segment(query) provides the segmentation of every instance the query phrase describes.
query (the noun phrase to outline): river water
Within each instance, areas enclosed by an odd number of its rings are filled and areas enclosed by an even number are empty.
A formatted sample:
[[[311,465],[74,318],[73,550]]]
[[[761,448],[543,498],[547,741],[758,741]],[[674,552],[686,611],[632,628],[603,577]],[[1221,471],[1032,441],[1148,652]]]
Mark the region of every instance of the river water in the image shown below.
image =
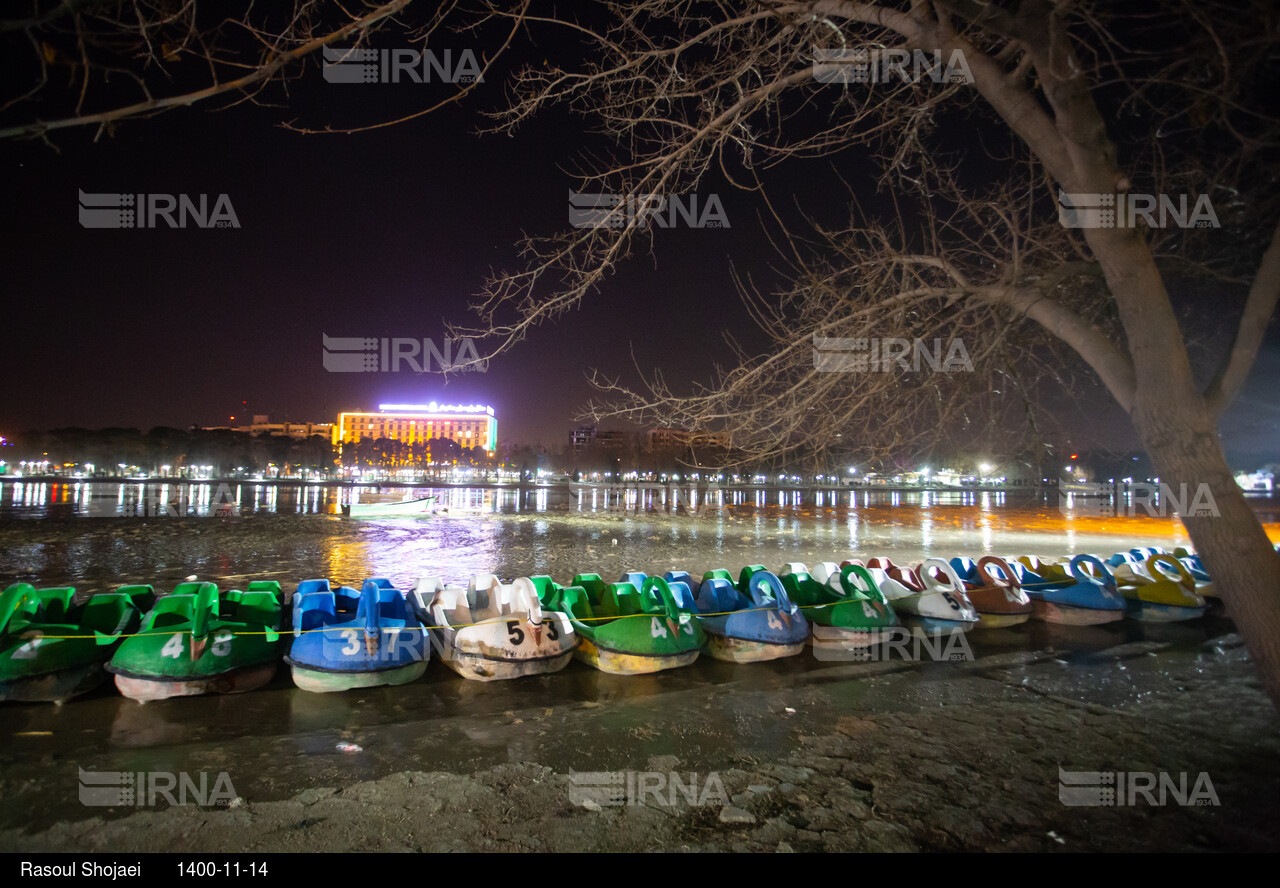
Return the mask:
[[[929,492],[726,490],[703,503],[692,492],[648,491],[623,497],[612,491],[557,488],[420,488],[414,493],[438,496],[438,508],[429,518],[344,518],[338,512],[353,490],[315,485],[191,485],[0,483],[0,580],[77,585],[89,592],[125,583],[151,583],[162,589],[191,575],[221,583],[276,578],[286,589],[301,579],[320,576],[352,584],[372,575],[403,582],[429,575],[462,582],[478,571],[507,576],[549,574],[562,583],[580,571],[614,576],[624,571],[703,570],[760,563],[774,570],[789,561],[811,562],[881,555],[912,562],[928,556],[1111,553],[1137,545],[1191,545],[1178,518],[1139,514],[1103,518],[1062,507],[1056,494],[967,491]],[[1264,520],[1275,521],[1272,501],[1258,501]]]

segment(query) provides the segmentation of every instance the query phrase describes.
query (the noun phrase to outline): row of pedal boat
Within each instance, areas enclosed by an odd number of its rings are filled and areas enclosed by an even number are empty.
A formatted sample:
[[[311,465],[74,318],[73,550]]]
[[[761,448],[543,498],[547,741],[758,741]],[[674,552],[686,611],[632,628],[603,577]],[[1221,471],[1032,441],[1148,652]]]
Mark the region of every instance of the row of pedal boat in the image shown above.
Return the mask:
[[[425,577],[403,592],[385,578],[366,579],[359,590],[317,579],[303,581],[287,601],[277,581],[251,581],[244,590],[221,590],[210,582],[186,582],[159,598],[151,586],[128,586],[76,603],[73,587],[38,589],[27,583],[13,584],[0,595],[0,700],[60,702],[93,689],[110,674],[122,695],[138,700],[253,690],[271,681],[283,656],[297,687],[319,693],[410,682],[423,676],[433,652],[466,679],[497,680],[559,671],[575,657],[607,673],[641,674],[689,665],[703,652],[717,659],[749,663],[800,654],[804,649],[856,650],[884,642],[904,630],[936,634],[1013,626],[1031,620],[1090,626],[1122,619],[1167,622],[1200,618],[1217,595],[1198,557],[1185,550],[1134,549],[1105,559],[1088,554],[1054,561],[1035,557],[930,558],[912,569],[883,558],[817,564],[787,563],[776,574],[757,564],[743,568],[736,578],[726,570],[707,571],[699,581],[681,570],[659,577],[629,572],[611,584],[596,574],[579,574],[565,587],[544,576],[521,577],[505,584],[493,575],[477,575],[465,588]]]

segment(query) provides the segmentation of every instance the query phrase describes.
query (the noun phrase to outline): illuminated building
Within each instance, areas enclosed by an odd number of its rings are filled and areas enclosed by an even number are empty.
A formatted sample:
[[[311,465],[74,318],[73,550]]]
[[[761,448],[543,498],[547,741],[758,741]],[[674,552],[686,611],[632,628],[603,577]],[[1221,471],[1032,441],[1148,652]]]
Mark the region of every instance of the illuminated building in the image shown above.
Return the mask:
[[[333,427],[332,440],[335,447],[367,440],[386,439],[400,441],[410,445],[427,443],[432,439],[451,439],[464,448],[478,447],[491,452],[496,448],[497,427],[493,408],[485,405],[451,405],[433,402],[425,404],[379,404],[379,412],[346,412],[339,414]]]

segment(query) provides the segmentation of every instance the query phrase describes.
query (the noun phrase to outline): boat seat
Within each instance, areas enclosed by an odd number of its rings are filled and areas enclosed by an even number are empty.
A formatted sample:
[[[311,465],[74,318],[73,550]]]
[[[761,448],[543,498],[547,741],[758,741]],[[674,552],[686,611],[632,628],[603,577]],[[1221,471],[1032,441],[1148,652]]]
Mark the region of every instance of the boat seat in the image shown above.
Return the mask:
[[[236,622],[259,624],[270,626],[276,625],[281,614],[281,607],[279,599],[273,591],[261,590],[243,592],[236,608],[235,617]]]
[[[699,593],[701,584],[692,578],[690,574],[686,571],[670,571],[664,574],[663,579],[670,585],[676,583],[683,583],[689,591],[692,597],[696,598]]]
[[[779,577],[783,577],[791,575],[808,577],[808,568],[804,563],[796,562],[789,562],[784,564],[778,575]]]
[[[82,628],[107,635],[115,635],[124,630],[135,607],[130,596],[117,593],[102,593],[91,597],[84,606],[78,623]]]
[[[68,616],[72,608],[75,591],[74,587],[54,587],[36,590],[40,605],[40,618],[43,622],[56,623],[70,622]]]
[[[811,576],[814,580],[823,585],[828,585],[833,577],[838,579],[840,571],[837,565],[833,562],[820,562],[814,565]]]
[[[644,583],[648,578],[646,574],[642,572],[624,572],[617,583],[622,584],[628,584],[634,587],[637,592],[643,591]]]
[[[696,613],[697,609],[695,598],[689,583],[682,580],[667,581],[668,586],[680,609]]]
[[[539,600],[543,607],[552,610],[561,610],[562,591],[549,576],[541,575],[528,577],[533,585]]]
[[[699,603],[698,610],[704,613],[725,613],[740,609],[739,595],[734,586],[725,579],[715,578],[703,582],[698,598]]]
[[[611,584],[605,592],[602,603],[602,609],[604,613],[615,614],[621,616],[628,616],[644,613],[641,592],[629,584]]]
[[[594,620],[595,614],[587,590],[577,583],[577,577],[575,577],[575,584],[563,588],[560,598],[561,610],[581,620]],[[594,621],[591,626],[597,625]]]
[[[598,606],[603,602],[608,586],[598,574],[592,573],[588,574],[576,574],[571,586],[581,588],[586,594],[586,600],[592,604],[593,608]]]
[[[963,581],[981,583],[981,577],[978,576],[976,562],[971,558],[964,556],[958,556],[950,559],[950,564]]]

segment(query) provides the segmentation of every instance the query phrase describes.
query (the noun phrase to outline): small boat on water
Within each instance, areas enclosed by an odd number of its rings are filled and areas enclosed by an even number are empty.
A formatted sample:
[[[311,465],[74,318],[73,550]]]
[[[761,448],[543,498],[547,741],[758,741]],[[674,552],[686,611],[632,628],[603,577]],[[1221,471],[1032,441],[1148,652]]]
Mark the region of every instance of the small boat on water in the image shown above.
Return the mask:
[[[866,568],[851,563],[839,568],[832,562],[818,563],[811,574],[804,563],[790,562],[779,571],[779,579],[790,596],[803,610],[811,625],[811,642],[815,655],[820,657],[829,652],[857,650],[871,647],[889,639],[891,633],[899,624],[898,617]]]
[[[1065,571],[1054,565],[1038,564],[1049,576],[1042,576],[1032,571],[1022,563],[1010,562],[1010,566],[1017,575],[1019,582],[1033,602],[1033,619],[1071,625],[1096,625],[1124,619],[1126,607],[1123,599],[1118,593],[1113,579],[1101,560],[1094,555],[1077,555],[1070,560]]]
[[[123,635],[135,632],[141,623],[142,613],[154,605],[155,595],[151,586],[126,586],[113,593],[98,593],[81,603],[76,603],[74,587],[40,588],[18,582],[0,593],[0,701],[60,703],[98,687],[106,677],[104,666],[117,649]]]
[[[123,695],[143,702],[173,697],[217,693],[236,693],[255,689],[269,682],[276,672],[279,655],[283,610],[279,583],[274,581],[250,582],[244,591],[230,590],[220,593],[216,585],[209,582],[180,583],[170,594],[159,599],[145,617],[137,634],[124,640],[105,669],[115,675],[115,684]]]
[[[987,555],[975,561],[966,557],[953,557],[950,564],[964,583],[966,594],[979,616],[978,629],[1004,628],[1025,623],[1030,619],[1033,609],[1031,599],[1023,590],[1012,567],[1003,558]]]
[[[473,576],[467,589],[451,586],[439,578],[419,578],[410,595],[418,618],[431,629],[444,662],[464,678],[486,681],[511,679],[523,676],[553,673],[565,668],[579,642],[567,615],[542,605],[536,580],[522,576],[505,585],[491,574]]]
[[[772,660],[801,653],[809,636],[809,622],[787,593],[778,577],[758,565],[743,568],[736,586],[729,572],[722,569],[707,571],[700,582],[694,581],[686,571],[669,572],[663,577],[673,589],[679,584],[691,590],[701,625],[707,636],[707,653],[717,659],[740,663]]]
[[[647,577],[642,573],[626,573],[618,583],[607,583],[597,574],[578,574],[570,586],[560,587],[560,594],[551,607],[567,614],[580,641],[574,653],[577,658],[607,673],[626,675],[647,673],[689,665],[696,660],[706,638],[691,591],[681,583],[673,585],[660,577]]]
[[[311,579],[300,583],[293,597],[293,641],[285,658],[296,686],[311,692],[334,692],[385,685],[401,685],[421,678],[431,658],[424,629],[403,594],[385,578],[366,578],[360,590],[344,586],[333,588],[328,579]]]
[[[416,496],[410,491],[406,491],[402,496],[369,494],[362,495],[357,491],[353,491],[352,500],[349,504],[342,504],[341,509],[343,515],[349,517],[375,517],[420,516],[431,514],[430,506],[438,500],[435,495],[423,496]]]
[[[904,568],[885,558],[872,558],[867,563],[867,568],[880,590],[906,625],[930,634],[970,631],[979,622],[979,616],[966,594],[963,582],[948,562],[933,556],[914,569]]]
[[[1158,553],[1150,555],[1143,561],[1131,556],[1116,564],[1112,580],[1126,601],[1130,615],[1139,620],[1149,622],[1178,622],[1199,618],[1207,611],[1208,603],[1198,592],[1196,580],[1183,563],[1172,555]]]

